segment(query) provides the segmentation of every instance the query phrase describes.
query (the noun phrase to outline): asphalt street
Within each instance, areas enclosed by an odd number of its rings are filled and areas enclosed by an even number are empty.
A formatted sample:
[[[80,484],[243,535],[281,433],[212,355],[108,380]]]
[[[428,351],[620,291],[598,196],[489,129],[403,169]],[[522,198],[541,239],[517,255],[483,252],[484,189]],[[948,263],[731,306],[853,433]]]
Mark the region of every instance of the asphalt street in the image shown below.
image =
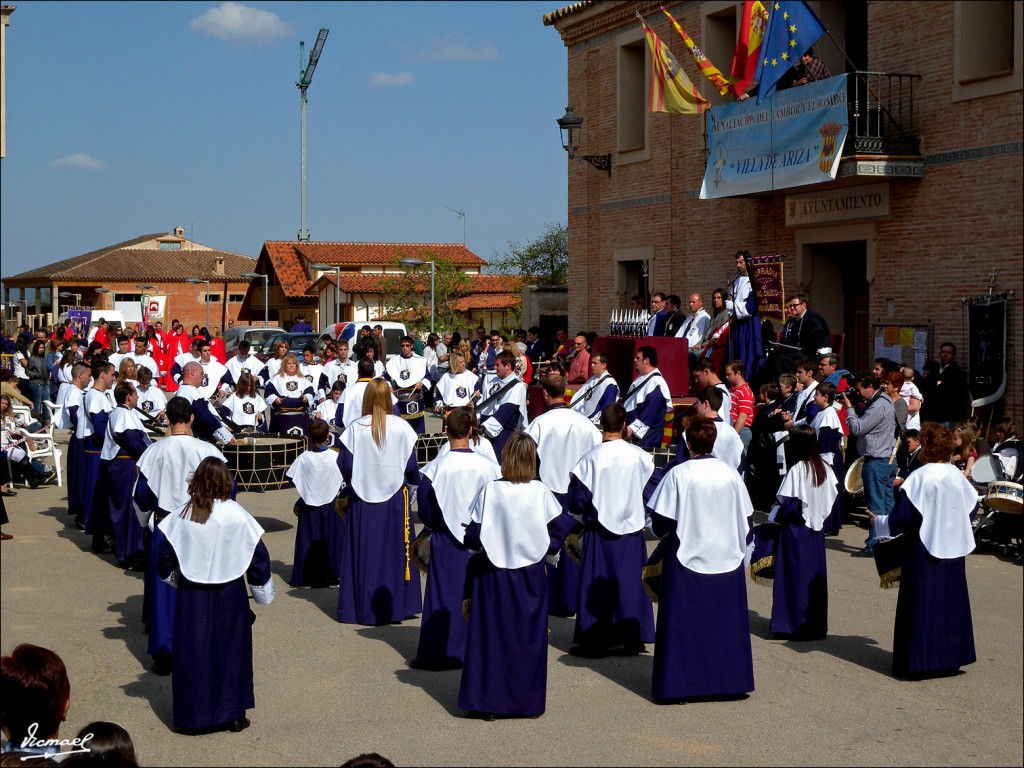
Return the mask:
[[[255,709],[248,712],[253,725],[243,733],[184,737],[171,727],[171,678],[152,675],[141,618],[142,575],[117,569],[111,555],[97,556],[66,514],[66,489],[50,486],[36,490],[19,487],[17,497],[6,500],[11,522],[4,529],[15,536],[0,547],[0,646],[5,654],[24,641],[54,649],[66,662],[71,680],[71,708],[60,736],[70,737],[91,720],[114,720],[131,732],[141,765],[336,765],[361,752],[379,752],[400,765],[1022,765],[1022,568],[991,548],[971,555],[966,562],[979,661],[955,677],[919,682],[898,681],[889,674],[897,590],[880,590],[873,561],[849,557],[863,542],[864,530],[850,525],[828,543],[830,634],[826,640],[801,643],[771,639],[771,590],[747,581],[756,691],[741,701],[658,706],[650,698],[653,649],[638,657],[591,660],[569,656],[573,620],[551,618],[546,715],[537,720],[472,721],[456,706],[460,672],[424,672],[407,667],[417,648],[418,621],[373,629],[339,624],[334,620],[338,591],[288,588],[294,545],[293,489],[239,494],[239,501],[264,525],[278,596],[270,606],[255,606]]]

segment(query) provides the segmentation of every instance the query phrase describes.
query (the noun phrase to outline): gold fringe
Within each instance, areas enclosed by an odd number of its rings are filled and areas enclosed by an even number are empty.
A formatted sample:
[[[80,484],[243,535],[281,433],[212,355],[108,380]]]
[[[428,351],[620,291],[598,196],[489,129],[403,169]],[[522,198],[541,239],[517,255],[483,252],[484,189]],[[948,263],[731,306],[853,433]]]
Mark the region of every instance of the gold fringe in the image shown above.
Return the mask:
[[[465,621],[469,622],[470,618],[471,599],[467,598],[462,601],[462,615]]]
[[[775,565],[775,556],[769,556],[751,563],[750,568],[750,576],[752,581],[757,585],[769,587],[774,585],[774,576],[768,577],[759,575],[762,571]]]
[[[405,563],[404,580],[407,582],[411,581],[410,560],[410,540],[409,536],[410,516],[410,503],[408,486],[403,484],[404,512],[404,533]]]
[[[883,589],[894,589],[899,587],[901,578],[901,567],[897,565],[897,567],[881,575],[879,586]]]

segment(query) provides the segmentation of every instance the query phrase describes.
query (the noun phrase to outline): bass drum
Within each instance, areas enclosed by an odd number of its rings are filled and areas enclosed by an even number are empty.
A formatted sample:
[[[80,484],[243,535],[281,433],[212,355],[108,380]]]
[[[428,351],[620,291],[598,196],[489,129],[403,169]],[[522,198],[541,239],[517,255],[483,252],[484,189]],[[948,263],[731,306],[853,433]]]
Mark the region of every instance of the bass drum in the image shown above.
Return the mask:
[[[860,495],[864,489],[864,484],[862,474],[865,459],[862,455],[853,463],[847,471],[844,480],[845,490],[851,495]]]

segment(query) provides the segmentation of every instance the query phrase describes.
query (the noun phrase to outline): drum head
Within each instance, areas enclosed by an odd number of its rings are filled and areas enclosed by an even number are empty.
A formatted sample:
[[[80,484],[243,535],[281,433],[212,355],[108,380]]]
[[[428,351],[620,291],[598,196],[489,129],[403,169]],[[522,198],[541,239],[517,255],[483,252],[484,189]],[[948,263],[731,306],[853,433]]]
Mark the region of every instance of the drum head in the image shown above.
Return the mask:
[[[985,485],[994,481],[1002,477],[1002,469],[998,458],[990,454],[977,458],[972,468],[972,477],[974,483]]]

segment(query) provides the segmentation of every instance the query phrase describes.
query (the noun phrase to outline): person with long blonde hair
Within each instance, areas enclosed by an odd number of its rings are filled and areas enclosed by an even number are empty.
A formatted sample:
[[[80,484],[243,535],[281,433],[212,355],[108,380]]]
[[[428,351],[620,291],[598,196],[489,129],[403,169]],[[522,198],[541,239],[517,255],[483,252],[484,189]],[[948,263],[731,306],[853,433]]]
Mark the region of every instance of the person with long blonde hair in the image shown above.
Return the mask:
[[[411,487],[419,484],[419,473],[415,452],[417,435],[404,420],[394,415],[390,386],[382,379],[377,378],[367,382],[362,398],[362,416],[351,423],[342,435],[337,462],[346,486],[343,494],[347,499],[346,528],[341,558],[337,620],[342,623],[372,626],[401,622],[418,614],[422,606],[419,572],[410,565],[410,548],[414,535],[410,511]]]
[[[470,507],[469,524],[465,531],[465,546],[478,552],[470,558],[467,568],[468,619],[469,623],[458,704],[474,716],[489,720],[498,717],[537,717],[546,710],[548,594],[545,560],[555,556],[574,521],[562,512],[562,505],[537,477],[537,454],[535,441],[524,432],[516,432],[507,440],[502,453],[501,478],[484,484]]]
[[[230,499],[233,482],[227,466],[220,457],[210,456],[198,463],[188,487],[188,502],[165,517],[158,527],[167,539],[160,544],[157,567],[159,577],[177,588],[173,638],[174,664],[172,679],[173,724],[181,733],[198,734],[220,730],[241,731],[250,725],[244,712],[254,707],[252,629],[254,617],[248,603],[246,581],[256,603],[264,606],[275,599],[269,553],[261,538],[264,530],[244,508]]]

